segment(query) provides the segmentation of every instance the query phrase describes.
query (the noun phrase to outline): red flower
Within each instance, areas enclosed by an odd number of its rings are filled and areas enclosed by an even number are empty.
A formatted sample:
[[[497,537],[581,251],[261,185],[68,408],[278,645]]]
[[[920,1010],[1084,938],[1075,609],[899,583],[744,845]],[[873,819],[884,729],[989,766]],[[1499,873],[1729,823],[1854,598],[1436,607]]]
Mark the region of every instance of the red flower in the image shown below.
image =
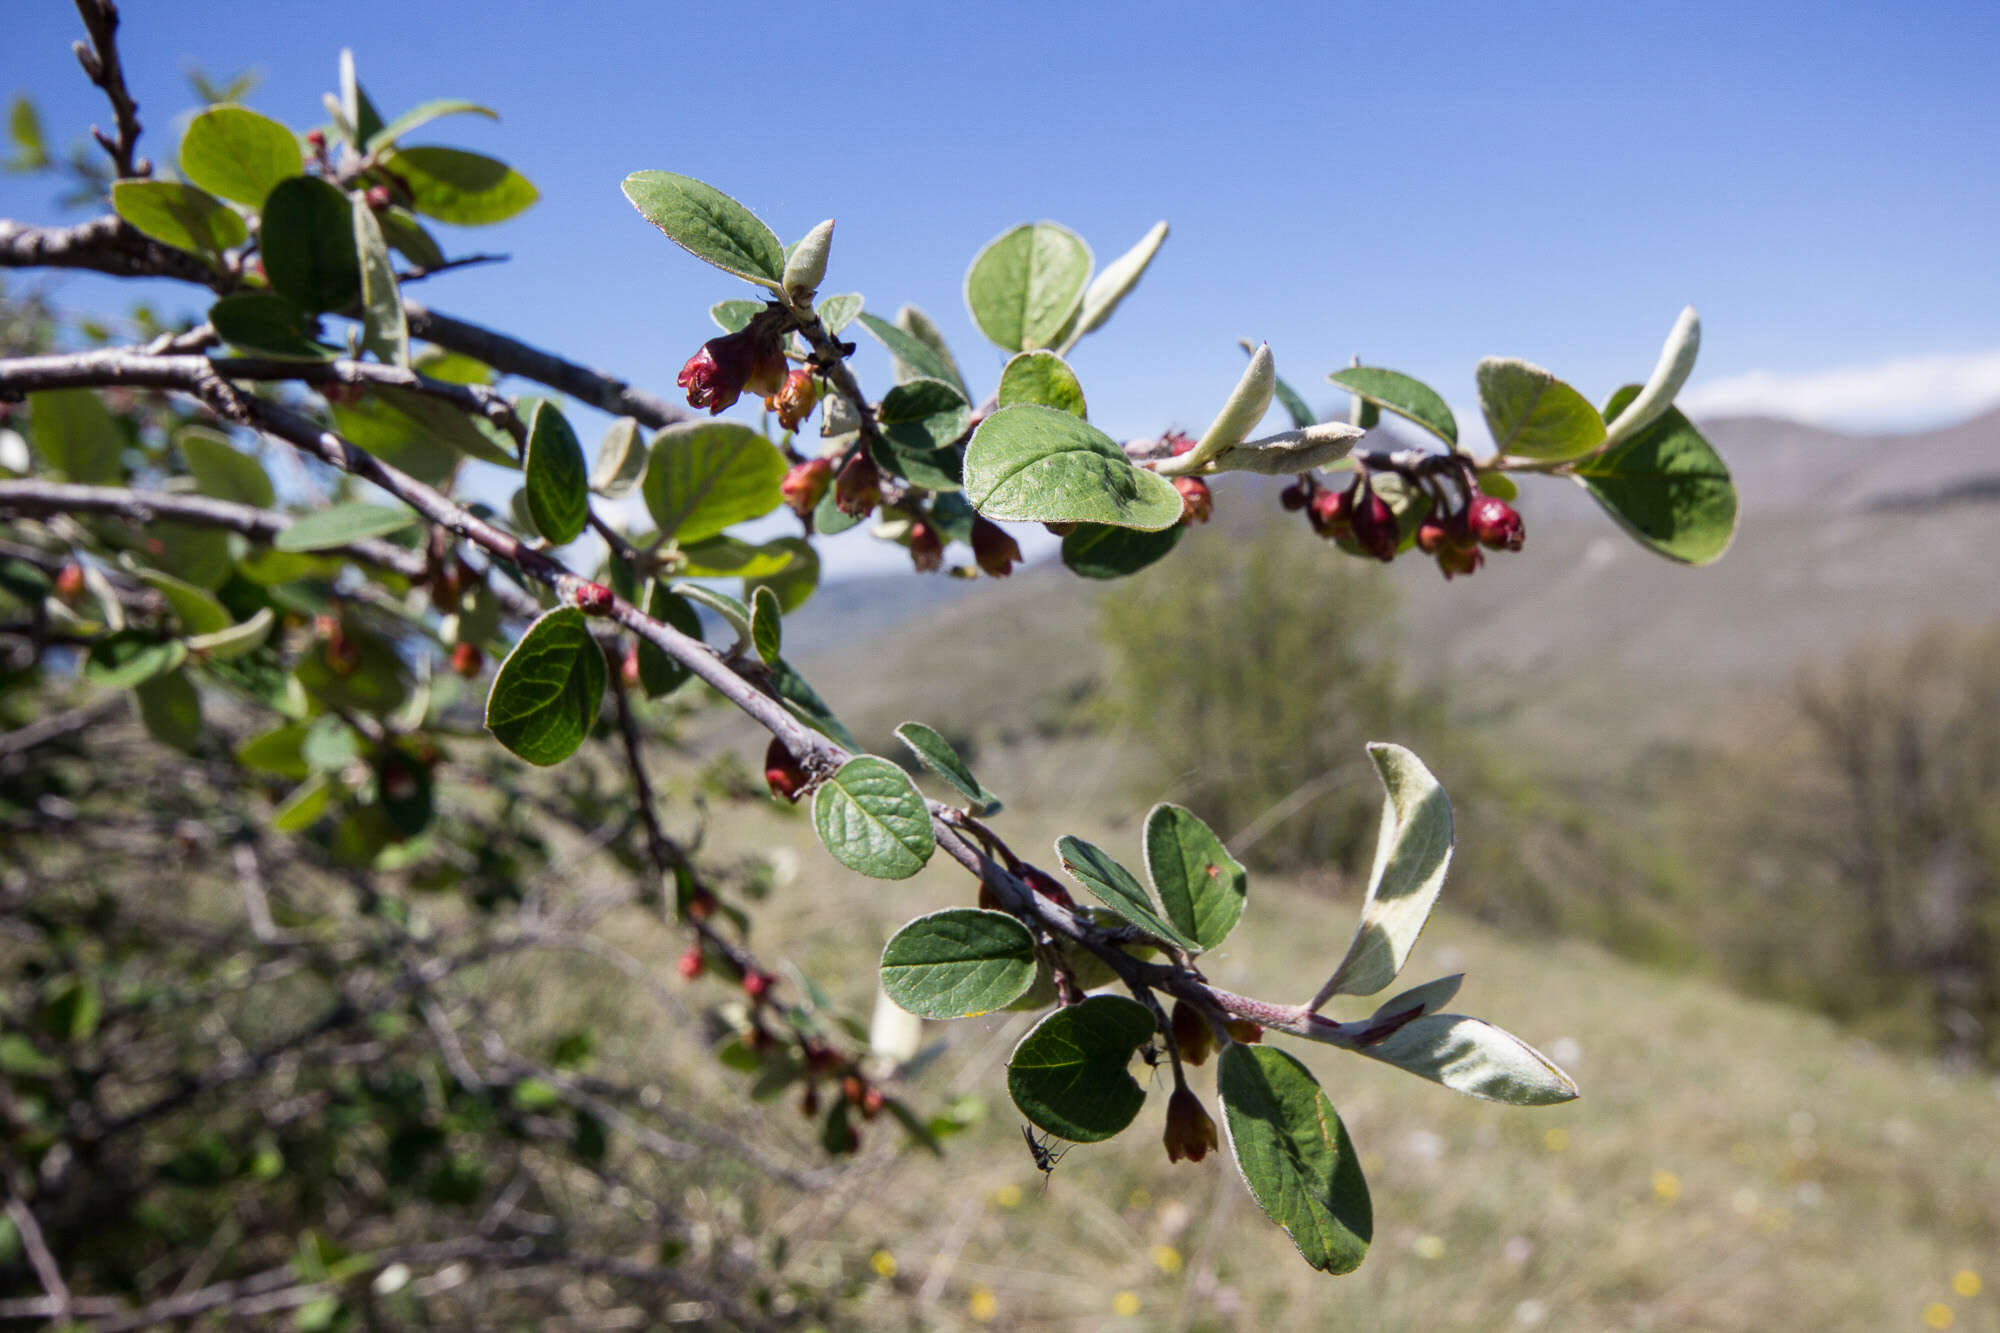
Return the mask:
[[[1208,523],[1212,513],[1212,494],[1205,481],[1194,477],[1178,477],[1173,479],[1173,485],[1183,499],[1184,508],[1181,521],[1183,525],[1194,523]]]
[[[1195,1094],[1183,1084],[1177,1088],[1170,1099],[1165,1132],[1163,1138],[1170,1162],[1185,1160],[1199,1162],[1219,1145],[1216,1126]]]
[[[943,559],[943,543],[935,527],[925,521],[913,521],[909,534],[908,545],[915,569],[922,573],[935,572],[941,568]]]
[[[1015,540],[997,525],[982,517],[975,517],[971,542],[976,562],[983,571],[992,577],[1006,577],[1022,558],[1021,550]]]
[[[478,677],[483,672],[483,654],[478,646],[470,642],[461,642],[453,646],[450,660],[453,671],[463,678],[470,679]]]
[[[698,979],[705,971],[705,958],[699,945],[693,945],[688,948],[679,959],[677,963],[678,974],[684,979],[690,981]]]
[[[1353,537],[1365,553],[1385,562],[1393,561],[1400,539],[1400,533],[1395,515],[1388,504],[1363,480],[1361,493],[1355,502],[1351,524]]]
[[[1507,503],[1491,496],[1478,496],[1467,508],[1467,525],[1474,538],[1490,549],[1522,550],[1524,542],[1524,527],[1518,513]]]
[[[1347,491],[1337,492],[1330,489],[1319,490],[1312,498],[1308,512],[1309,521],[1317,534],[1324,538],[1332,538],[1348,534],[1351,524],[1355,494],[1360,484],[1358,480]]]
[[[808,782],[807,774],[782,741],[774,737],[767,748],[765,763],[765,777],[772,794],[795,803],[803,792]]]
[[[759,318],[739,331],[709,340],[685,363],[675,383],[687,392],[689,405],[717,414],[734,404],[746,389],[761,396],[776,395],[786,379],[786,364],[778,334],[766,332],[766,322]]]
[[[826,458],[815,458],[792,466],[781,483],[780,489],[786,503],[801,519],[809,517],[824,495],[832,479],[832,462]]]
[[[776,413],[784,430],[795,430],[811,414],[818,400],[818,391],[811,372],[803,367],[790,370],[780,388],[766,398],[766,406]]]
[[[840,472],[835,484],[836,505],[844,513],[852,517],[864,517],[875,508],[881,499],[881,476],[877,466],[864,450],[857,450]]]
[[[1204,1063],[1213,1049],[1214,1037],[1211,1026],[1197,1008],[1180,999],[1176,999],[1170,1015],[1170,1028],[1176,1046],[1183,1061],[1190,1066],[1198,1066]]]

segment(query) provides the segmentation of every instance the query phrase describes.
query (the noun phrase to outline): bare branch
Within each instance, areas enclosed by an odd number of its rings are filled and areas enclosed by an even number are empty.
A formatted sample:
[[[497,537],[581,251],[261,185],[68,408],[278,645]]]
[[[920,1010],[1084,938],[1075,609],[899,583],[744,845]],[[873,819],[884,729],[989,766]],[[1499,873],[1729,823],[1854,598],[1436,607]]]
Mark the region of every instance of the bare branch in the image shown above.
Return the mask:
[[[655,430],[689,418],[691,414],[603,372],[593,370],[480,326],[432,310],[414,301],[403,301],[411,335],[448,349],[466,354],[502,372],[537,381],[614,415],[629,416]]]
[[[43,267],[85,269],[122,277],[165,277],[191,282],[222,293],[233,287],[233,279],[194,254],[167,246],[144,235],[113,214],[74,226],[42,228],[0,218],[0,268]]]
[[[135,160],[136,143],[141,131],[136,104],[127,88],[115,40],[120,15],[113,0],[76,0],[77,8],[90,37],[89,45],[78,41],[73,48],[88,78],[105,92],[115,115],[116,139],[93,126],[91,133],[113,158],[119,178],[141,177],[151,175],[151,163],[143,159]]]
[[[73,1300],[53,1254],[48,1246],[36,1218],[23,1200],[10,1195],[5,1204],[5,1214],[12,1223],[33,1268],[52,1304],[51,1318],[59,1322],[67,1318]]]

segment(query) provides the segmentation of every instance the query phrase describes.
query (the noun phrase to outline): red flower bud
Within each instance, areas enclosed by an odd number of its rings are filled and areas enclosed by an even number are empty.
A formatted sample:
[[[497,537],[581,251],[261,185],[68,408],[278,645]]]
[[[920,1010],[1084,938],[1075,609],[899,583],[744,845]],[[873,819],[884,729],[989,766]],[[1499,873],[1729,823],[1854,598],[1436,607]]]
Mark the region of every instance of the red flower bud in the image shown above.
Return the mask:
[[[1015,564],[1022,560],[1022,553],[1016,541],[997,525],[983,517],[974,517],[971,542],[976,563],[987,574],[994,577],[1007,577]]]
[[[860,1100],[859,1107],[864,1119],[873,1120],[885,1106],[886,1098],[879,1088],[870,1085],[866,1087]]]
[[[1182,497],[1184,506],[1181,522],[1185,525],[1193,523],[1208,523],[1212,512],[1212,495],[1206,481],[1193,477],[1178,477],[1173,479],[1173,485]]]
[[[1183,432],[1173,431],[1162,436],[1160,442],[1168,448],[1170,456],[1180,456],[1192,451],[1196,446],[1196,440]]]
[[[629,645],[621,661],[620,667],[621,679],[627,687],[638,687],[641,683],[639,649],[636,642]]]
[[[1365,553],[1385,562],[1393,561],[1401,538],[1395,515],[1386,502],[1363,481],[1361,494],[1355,502],[1351,524],[1353,537]]]
[[[1464,546],[1448,544],[1439,549],[1436,555],[1437,562],[1447,581],[1456,576],[1469,576],[1483,564],[1484,554],[1477,546]]]
[[[1034,892],[1066,908],[1074,908],[1074,899],[1063,884],[1045,872],[1032,866],[1023,865],[1015,873]]]
[[[379,184],[370,186],[365,192],[364,199],[366,207],[375,212],[380,212],[390,207],[392,200],[391,191],[385,186]]]
[[[450,661],[452,670],[461,677],[467,679],[476,679],[483,671],[483,653],[477,645],[469,642],[461,642],[453,646]]]
[[[865,1088],[864,1082],[858,1075],[850,1073],[844,1076],[841,1081],[841,1089],[843,1098],[851,1105],[857,1105],[861,1102]]]
[[[1479,543],[1491,549],[1521,550],[1524,543],[1524,528],[1519,515],[1511,506],[1495,497],[1480,496],[1473,499],[1466,512],[1468,529]]]
[[[823,497],[832,479],[832,460],[821,457],[793,465],[781,482],[780,491],[787,505],[801,518],[809,517]]]
[[[1260,1044],[1263,1029],[1257,1024],[1248,1020],[1230,1019],[1224,1021],[1224,1027],[1234,1041],[1243,1044]]]
[[[795,803],[803,792],[808,782],[807,774],[782,741],[774,737],[767,748],[765,760],[765,778],[773,795]]]
[[[744,974],[741,985],[746,996],[754,1002],[763,1002],[775,980],[769,974],[759,970],[752,969]]]
[[[1210,1151],[1219,1147],[1216,1126],[1195,1094],[1184,1084],[1175,1089],[1170,1099],[1163,1139],[1170,1162],[1188,1161],[1200,1163]]]
[[[675,383],[686,391],[689,404],[716,414],[734,404],[746,389],[764,398],[776,394],[785,382],[786,365],[781,342],[782,330],[758,316],[742,330],[710,339],[685,363]]]
[[[696,888],[689,898],[685,911],[686,918],[697,923],[705,921],[713,914],[716,906],[716,898],[707,888]]]
[[[1303,510],[1314,499],[1314,492],[1306,483],[1295,482],[1283,488],[1280,494],[1280,504],[1286,511],[1293,512]]]
[[[1447,530],[1443,522],[1433,516],[1425,518],[1416,531],[1415,538],[1417,547],[1426,554],[1436,554],[1448,541]]]
[[[73,561],[64,564],[59,571],[54,584],[55,596],[66,605],[75,606],[81,599],[85,586],[82,567],[77,563]]]
[[[1212,1028],[1200,1011],[1183,1000],[1177,999],[1171,1011],[1170,1028],[1173,1039],[1183,1061],[1190,1066],[1198,1066],[1204,1063],[1213,1049],[1214,1039]]]
[[[1312,498],[1308,512],[1309,521],[1317,534],[1327,539],[1344,535],[1350,530],[1357,481],[1348,491],[1336,492],[1330,489],[1319,490]]]
[[[766,399],[766,407],[777,414],[781,426],[786,430],[795,430],[811,414],[818,400],[818,390],[810,370],[800,367],[789,371],[780,388]]]
[[[315,128],[307,132],[305,137],[308,145],[312,152],[317,153],[324,151],[326,144],[326,138],[324,132]]]
[[[682,978],[688,981],[694,981],[701,977],[705,969],[705,957],[699,945],[691,945],[680,957],[677,962],[677,971]]]
[[[609,615],[614,607],[615,597],[609,588],[593,582],[580,582],[573,591],[574,604],[588,615],[599,616]]]
[[[908,538],[909,549],[915,569],[919,572],[935,572],[941,567],[943,559],[943,544],[934,526],[919,519],[912,524]]]
[[[852,517],[864,517],[874,509],[881,499],[879,468],[864,450],[857,450],[842,469],[835,483],[836,506],[844,513]]]

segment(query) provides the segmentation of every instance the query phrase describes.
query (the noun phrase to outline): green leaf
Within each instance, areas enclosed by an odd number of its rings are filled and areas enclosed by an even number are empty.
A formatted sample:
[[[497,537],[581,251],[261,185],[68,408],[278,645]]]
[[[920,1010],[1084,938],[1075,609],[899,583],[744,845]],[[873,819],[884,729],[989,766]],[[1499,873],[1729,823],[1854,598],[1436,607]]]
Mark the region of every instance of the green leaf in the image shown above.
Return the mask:
[[[350,200],[340,189],[319,178],[298,176],[279,182],[264,201],[259,246],[271,288],[309,312],[342,311],[360,298],[360,268]]]
[[[526,178],[502,161],[464,150],[435,146],[399,148],[383,165],[407,187],[414,212],[444,222],[466,226],[494,224],[516,216],[539,200],[539,192]]]
[[[93,390],[72,389],[33,393],[28,396],[32,443],[44,462],[65,481],[81,484],[115,484],[123,478],[122,455],[125,443],[124,431]]]
[[[398,206],[391,206],[377,214],[377,220],[389,245],[416,266],[427,269],[439,267],[446,263],[444,252],[435,240],[410,212]]]
[[[1333,372],[1327,378],[1379,408],[1393,412],[1419,425],[1455,447],[1459,438],[1455,418],[1443,398],[1427,385],[1409,376],[1382,368],[1355,366]]]
[[[419,521],[416,514],[405,508],[356,502],[347,502],[316,511],[297,520],[274,536],[272,546],[279,551],[304,552],[343,546],[362,539],[383,536],[408,528]]]
[[[637,653],[641,688],[650,699],[662,697],[677,688],[690,677],[692,672],[645,639],[639,639]],[[663,584],[657,583],[652,586],[647,605],[647,614],[699,642],[704,638],[700,618],[691,605]]]
[[[781,659],[770,667],[770,683],[773,691],[794,715],[845,749],[858,750],[860,745],[823,699],[797,671]],[[688,585],[690,592],[697,585]]]
[[[1580,1094],[1574,1082],[1560,1068],[1518,1038],[1481,1020],[1449,1013],[1424,1015],[1406,1024],[1379,1042],[1357,1047],[1360,1053],[1472,1097],[1524,1106],[1552,1105],[1575,1099]]]
[[[763,544],[754,544],[727,534],[720,534],[680,547],[680,553],[687,562],[678,570],[682,576],[696,578],[736,577],[753,579],[775,574],[789,566],[797,556],[796,548],[777,540]]]
[[[1441,785],[1414,754],[1400,746],[1374,742],[1368,748],[1386,792],[1374,861],[1357,931],[1346,955],[1330,982],[1327,994],[1370,995],[1383,989],[1398,976],[1428,919],[1446,875],[1454,844],[1452,809]]]
[[[214,254],[247,241],[248,230],[244,220],[224,203],[204,190],[177,182],[150,180],[119,180],[112,188],[112,204],[118,215],[141,233],[170,246],[200,253]]]
[[[410,455],[435,467],[442,460],[447,472],[455,462],[452,452],[510,469],[522,466],[505,434],[447,402],[416,391],[389,385],[372,385],[360,403],[337,407],[334,414],[343,434],[353,442],[380,454],[407,470],[414,470],[396,455]],[[529,411],[524,399],[521,410]]]
[[[850,324],[861,312],[864,306],[864,299],[860,293],[841,293],[824,297],[817,302],[815,310],[828,334],[836,336]]]
[[[655,437],[642,487],[644,501],[661,534],[686,544],[711,536],[736,523],[767,514],[783,501],[779,487],[788,467],[782,454],[762,435],[741,424],[723,421],[686,421],[667,427]]]
[[[899,382],[920,378],[937,380],[963,389],[956,367],[927,343],[895,325],[865,311],[856,316],[864,328],[890,352],[895,362]]]
[[[1187,531],[1179,524],[1160,530],[1147,532],[1099,524],[1082,524],[1062,538],[1061,558],[1064,565],[1082,577],[1105,580],[1126,577],[1162,559],[1176,547]]]
[[[135,547],[146,563],[197,587],[213,590],[227,582],[234,568],[229,534],[219,529],[165,521],[156,521],[145,526]]]
[[[364,346],[386,365],[405,366],[409,359],[408,327],[386,240],[375,214],[358,195],[352,202],[352,217],[359,267]]]
[[[830,484],[813,511],[813,529],[816,534],[823,537],[834,536],[855,526],[861,521],[861,517],[848,514],[838,508],[836,490]]]
[[[179,640],[160,641],[148,631],[127,628],[95,641],[82,669],[85,680],[100,687],[118,689],[131,688],[176,669],[187,657],[187,646]]]
[[[1733,540],[1738,514],[1738,500],[1727,465],[1680,410],[1669,407],[1644,429],[1600,454],[1574,464],[1574,475],[1606,512],[1641,543],[1667,558],[1692,565],[1706,565],[1724,554]],[[1607,414],[1620,413],[1639,389],[1630,385],[1622,387],[1607,404]]]
[[[1132,874],[1100,848],[1075,836],[1065,836],[1056,842],[1056,851],[1064,870],[1100,900],[1132,925],[1190,953],[1199,952],[1201,946],[1161,916],[1144,888]]]
[[[969,403],[971,395],[958,364],[942,331],[922,309],[912,304],[906,304],[898,309],[895,325],[928,348],[950,372],[946,378]]]
[[[18,1077],[37,1078],[53,1078],[63,1070],[61,1064],[37,1050],[26,1035],[16,1032],[0,1033],[0,1072]]]
[[[603,437],[589,483],[591,491],[608,498],[619,498],[633,490],[643,475],[647,464],[646,444],[635,418],[619,417],[613,421]]]
[[[1005,1007],[1028,989],[1036,974],[1035,942],[1022,924],[1004,913],[962,908],[943,910],[908,922],[888,943],[881,958],[880,974],[883,991],[900,1007],[923,1018],[941,1020],[974,1017]]]
[[[1514,481],[1503,472],[1493,471],[1478,471],[1476,475],[1476,481],[1481,493],[1507,502],[1518,498],[1519,490]]]
[[[675,593],[715,612],[730,626],[741,642],[739,646],[747,646],[750,639],[750,613],[747,605],[733,597],[693,582],[685,582],[674,586]]]
[[[1700,346],[1700,323],[1694,307],[1688,305],[1679,315],[1665,342],[1654,370],[1637,394],[1627,400],[1615,418],[1607,415],[1606,445],[1619,444],[1644,430],[1663,414],[1692,372]]]
[[[213,595],[204,589],[156,570],[143,568],[136,571],[138,578],[161,593],[179,621],[183,635],[205,635],[229,628],[235,623],[226,609]]]
[[[726,333],[737,332],[748,326],[751,320],[766,308],[767,302],[746,298],[735,298],[716,303],[710,310],[711,319]]]
[[[968,800],[970,814],[981,817],[999,813],[1003,807],[1001,800],[983,786],[944,736],[929,726],[916,722],[906,722],[896,727],[896,734],[925,765],[944,778]]]
[[[813,823],[820,839],[834,858],[850,869],[879,879],[903,879],[918,873],[935,849],[928,811],[923,798],[900,768],[878,757],[865,755],[850,760],[815,790],[812,806]]]
[[[1288,1233],[1310,1266],[1330,1274],[1345,1274],[1360,1266],[1372,1234],[1372,1206],[1356,1152],[1337,1113],[1306,1067],[1286,1052],[1261,1045],[1230,1044],[1221,1055],[1217,1084],[1229,1146],[1247,1187],[1268,1216]]]
[[[1093,261],[1089,247],[1074,233],[1056,224],[1043,222],[1016,226],[989,243],[975,258],[965,277],[965,303],[983,332],[1006,352],[1053,346],[1065,332],[1081,304]]]
[[[962,454],[953,444],[967,432],[971,412],[956,387],[943,381],[921,378],[898,384],[883,396],[876,417],[882,432],[873,451],[876,462],[886,470],[928,490],[947,491],[959,489],[962,471]]]
[[[1052,522],[1092,522],[1151,531],[1178,524],[1184,508],[1180,494],[1168,480],[1132,465],[1119,445],[1094,427],[1054,408],[1023,404],[998,409],[976,428],[965,455],[965,490],[974,507],[989,519]]]
[[[271,189],[280,181],[303,173],[303,157],[297,139],[287,127],[243,106],[227,105],[211,107],[192,118],[179,149],[181,171],[191,183],[214,195],[254,209],[260,207]]]
[[[174,439],[200,494],[259,508],[271,508],[275,503],[275,493],[267,474],[258,461],[235,447],[226,436],[199,426],[188,426],[175,433]]]
[[[346,618],[340,624],[343,653],[336,658],[325,641],[316,643],[293,670],[300,685],[318,700],[333,707],[382,715],[393,714],[406,703],[410,692],[410,669],[394,641]]]
[[[329,360],[335,355],[334,350],[314,341],[317,322],[288,297],[273,291],[244,291],[223,297],[212,305],[207,316],[221,340],[245,354],[311,361]]]
[[[523,466],[526,500],[537,531],[556,547],[575,541],[585,529],[589,514],[589,490],[585,465],[579,444],[567,420],[551,402],[541,401],[534,408]]]
[[[581,610],[569,606],[546,613],[530,626],[497,671],[486,705],[485,725],[506,748],[532,764],[546,766],[562,762],[580,746],[597,720],[607,679],[606,664]]]
[[[1479,363],[1476,374],[1482,409],[1500,455],[1555,462],[1576,457],[1597,448],[1605,439],[1604,420],[1586,398],[1547,370],[1513,358],[1486,358]]]
[[[1148,875],[1167,919],[1205,951],[1222,943],[1241,917],[1247,890],[1247,874],[1206,824],[1181,806],[1163,803],[1153,807],[1145,823],[1144,842]]]
[[[149,734],[162,743],[188,752],[197,751],[204,735],[198,692],[182,670],[149,678],[134,688],[142,721]]]
[[[275,614],[271,606],[263,606],[242,622],[189,638],[189,650],[210,661],[229,661],[253,652],[267,641],[275,624]]]
[[[751,638],[758,655],[767,664],[774,664],[779,660],[782,640],[781,614],[776,593],[768,587],[760,587],[755,590],[751,598]]]
[[[0,166],[9,171],[22,172],[38,170],[48,165],[50,160],[40,119],[33,102],[26,95],[16,95],[11,105],[9,117],[9,138],[18,150],[15,156]]]
[[[1097,995],[1053,1011],[1023,1038],[1008,1061],[1008,1092],[1021,1112],[1034,1126],[1071,1142],[1088,1143],[1110,1139],[1133,1121],[1145,1100],[1145,1090],[1126,1069],[1133,1053],[1157,1033],[1151,1012],[1135,1000],[1115,995]]]
[[[353,133],[353,145],[358,149],[383,127],[379,112],[360,84],[351,48],[343,48],[339,57],[339,75],[341,94],[337,105],[347,126]]]
[[[310,775],[312,770],[305,760],[302,747],[310,725],[303,721],[294,721],[249,739],[237,748],[234,756],[237,763],[245,768],[300,781]]]
[[[403,113],[364,140],[363,148],[366,153],[377,154],[393,145],[401,138],[416,129],[442,117],[459,114],[474,114],[490,120],[499,120],[498,113],[483,105],[460,99],[435,99],[421,104]]]
[[[328,773],[318,773],[308,778],[293,790],[272,812],[271,821],[274,831],[287,834],[301,832],[316,822],[327,809],[334,791],[334,781]]]
[[[783,537],[765,544],[761,549],[767,552],[785,551],[789,557],[782,567],[769,573],[743,574],[746,597],[754,597],[759,588],[769,588],[777,597],[780,608],[787,615],[792,614],[809,599],[817,588],[820,576],[820,560],[812,543],[800,537]]]
[[[1168,234],[1168,223],[1162,221],[1157,223],[1128,251],[1110,264],[1090,282],[1085,292],[1074,327],[1066,342],[1070,346],[1103,324],[1137,284]]]
[[[665,171],[639,171],[625,178],[622,190],[641,215],[694,256],[728,273],[779,291],[785,259],[782,243],[766,224],[741,203],[704,182]]]
[[[1004,407],[1019,403],[1037,404],[1069,413],[1079,418],[1087,417],[1085,397],[1079,381],[1067,362],[1053,351],[1037,350],[1018,354],[1009,360],[1003,371],[996,395],[996,406]]]

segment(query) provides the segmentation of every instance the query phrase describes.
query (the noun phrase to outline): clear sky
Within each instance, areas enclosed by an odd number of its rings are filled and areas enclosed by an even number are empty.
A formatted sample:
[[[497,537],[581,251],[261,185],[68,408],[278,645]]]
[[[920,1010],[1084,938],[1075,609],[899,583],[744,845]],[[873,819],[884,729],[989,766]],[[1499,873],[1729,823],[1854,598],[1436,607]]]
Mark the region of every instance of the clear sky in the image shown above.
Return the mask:
[[[1594,398],[1646,373],[1679,307],[1696,304],[1706,332],[1693,401],[1874,424],[1933,422],[2000,399],[2000,4],[1308,5],[1303,6],[611,4],[130,0],[123,43],[154,156],[171,156],[173,118],[193,105],[180,69],[263,71],[251,104],[298,127],[318,122],[344,44],[385,115],[439,95],[484,101],[503,121],[446,120],[418,137],[504,155],[539,185],[543,201],[519,220],[488,229],[442,230],[448,251],[508,250],[511,264],[433,280],[422,298],[662,389],[711,328],[706,307],[749,290],[678,251],[636,216],[617,185],[634,168],[665,168],[705,179],[752,205],[787,242],[827,216],[839,221],[827,290],[860,290],[882,315],[915,301],[942,323],[978,393],[991,389],[1003,357],[976,333],[960,297],[963,269],[982,243],[1015,222],[1047,217],[1075,228],[1107,262],[1163,217],[1174,232],[1142,287],[1074,356],[1096,422],[1119,437],[1204,424],[1240,371],[1239,336],[1271,341],[1281,374],[1324,403],[1324,373],[1357,355],[1428,379],[1456,404],[1472,400],[1472,365],[1484,354],[1520,355],[1556,370]],[[7,16],[0,93],[30,92],[60,144],[107,114],[68,53],[78,20],[59,0],[0,0]],[[42,183],[0,176],[0,213],[56,220]],[[863,336],[863,382],[886,385],[887,359]]]

